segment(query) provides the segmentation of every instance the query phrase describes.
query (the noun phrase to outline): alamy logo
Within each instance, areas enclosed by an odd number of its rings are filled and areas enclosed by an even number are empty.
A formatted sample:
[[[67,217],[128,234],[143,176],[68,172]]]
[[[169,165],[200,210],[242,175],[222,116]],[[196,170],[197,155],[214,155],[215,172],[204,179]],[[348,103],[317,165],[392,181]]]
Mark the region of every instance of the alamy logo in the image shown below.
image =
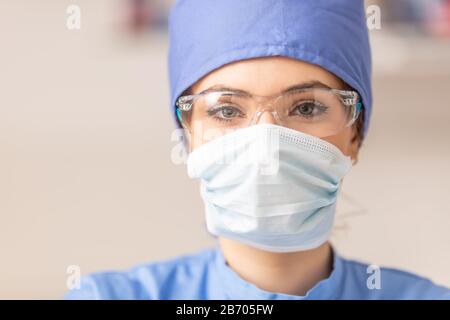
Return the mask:
[[[66,285],[69,290],[76,289],[80,289],[81,273],[81,268],[77,265],[69,265],[66,270],[66,274],[68,275],[66,282]]]
[[[379,266],[375,265],[369,265],[366,270],[367,274],[371,274],[370,275],[367,279],[366,284],[368,289],[371,290],[377,289],[377,290],[381,289],[381,270]]]
[[[67,16],[68,14],[66,21],[66,26],[68,30],[80,30],[81,28],[81,10],[79,6],[77,5],[69,5],[66,10]]]
[[[371,5],[366,8],[366,18],[367,28],[370,30],[380,30],[381,28],[381,8],[377,5]]]

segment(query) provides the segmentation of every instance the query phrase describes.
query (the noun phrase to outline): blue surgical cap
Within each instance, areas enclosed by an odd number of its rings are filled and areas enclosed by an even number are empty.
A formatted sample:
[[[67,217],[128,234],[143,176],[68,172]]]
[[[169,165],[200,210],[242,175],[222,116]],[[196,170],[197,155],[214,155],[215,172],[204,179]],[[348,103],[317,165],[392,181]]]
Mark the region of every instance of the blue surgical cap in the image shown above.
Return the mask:
[[[169,47],[168,60],[171,101],[171,106],[174,116],[176,99],[188,88],[201,78],[216,69],[228,63],[251,58],[271,56],[285,56],[316,64],[333,73],[344,81],[360,94],[365,111],[364,135],[366,134],[371,114],[372,100],[371,77],[371,54],[363,0],[178,0],[172,9],[169,18]]]

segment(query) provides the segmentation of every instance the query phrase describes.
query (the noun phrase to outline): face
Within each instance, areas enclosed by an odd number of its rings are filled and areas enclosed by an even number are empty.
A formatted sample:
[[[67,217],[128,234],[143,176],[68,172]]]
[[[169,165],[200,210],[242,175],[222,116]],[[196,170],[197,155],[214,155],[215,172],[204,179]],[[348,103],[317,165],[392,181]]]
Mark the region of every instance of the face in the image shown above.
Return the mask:
[[[195,94],[217,85],[236,88],[249,92],[255,95],[269,96],[280,93],[285,89],[292,86],[304,83],[317,81],[322,83],[329,87],[337,89],[350,89],[338,77],[318,66],[297,60],[285,57],[276,56],[250,59],[233,62],[213,71],[195,83],[191,88],[191,93]],[[337,147],[346,155],[356,160],[358,149],[358,143],[357,139],[353,139],[356,133],[355,125],[345,128],[335,135],[324,138],[323,139],[333,144]],[[269,123],[276,124],[275,120],[270,112],[264,112],[257,123]],[[191,133],[191,150],[202,144],[202,139],[195,139],[196,133],[194,129]]]

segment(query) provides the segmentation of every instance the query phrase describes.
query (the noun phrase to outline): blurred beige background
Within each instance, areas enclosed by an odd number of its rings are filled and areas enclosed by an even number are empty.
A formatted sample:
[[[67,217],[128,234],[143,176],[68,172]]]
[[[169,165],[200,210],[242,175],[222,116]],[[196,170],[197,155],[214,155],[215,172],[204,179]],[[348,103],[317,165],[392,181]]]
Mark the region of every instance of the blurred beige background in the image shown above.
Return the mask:
[[[94,271],[128,268],[138,263],[167,258],[201,249],[215,243],[204,229],[202,205],[195,182],[188,180],[184,166],[171,163],[170,152],[175,143],[170,140],[173,124],[169,111],[168,81],[166,72],[167,34],[159,29],[132,37],[121,25],[123,2],[106,0],[40,1],[0,1],[0,298],[61,298],[66,291],[67,265],[80,265],[83,274]],[[344,199],[340,200],[334,243],[344,256],[382,265],[401,268],[429,277],[436,282],[450,286],[450,167],[450,41],[388,29],[371,31],[374,60],[374,90],[375,102],[372,125],[358,164],[343,184]],[[66,7],[75,3],[81,7],[81,30],[66,29]]]

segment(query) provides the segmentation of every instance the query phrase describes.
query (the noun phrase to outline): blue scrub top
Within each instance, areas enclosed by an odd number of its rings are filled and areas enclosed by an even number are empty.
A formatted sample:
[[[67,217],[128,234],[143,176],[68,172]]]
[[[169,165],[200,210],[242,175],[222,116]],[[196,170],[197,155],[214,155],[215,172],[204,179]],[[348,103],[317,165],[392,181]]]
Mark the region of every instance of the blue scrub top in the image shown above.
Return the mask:
[[[367,289],[367,279],[372,274],[367,272],[368,265],[343,258],[333,249],[333,269],[329,277],[319,282],[303,296],[297,296],[265,291],[244,280],[228,266],[218,246],[192,254],[180,256],[169,260],[138,265],[126,271],[99,272],[82,276],[80,289],[73,289],[65,294],[64,299],[203,299],[288,299],[292,300],[309,299],[450,299],[450,289],[436,285],[428,279],[406,272],[390,268],[380,268],[381,284],[380,289]]]

